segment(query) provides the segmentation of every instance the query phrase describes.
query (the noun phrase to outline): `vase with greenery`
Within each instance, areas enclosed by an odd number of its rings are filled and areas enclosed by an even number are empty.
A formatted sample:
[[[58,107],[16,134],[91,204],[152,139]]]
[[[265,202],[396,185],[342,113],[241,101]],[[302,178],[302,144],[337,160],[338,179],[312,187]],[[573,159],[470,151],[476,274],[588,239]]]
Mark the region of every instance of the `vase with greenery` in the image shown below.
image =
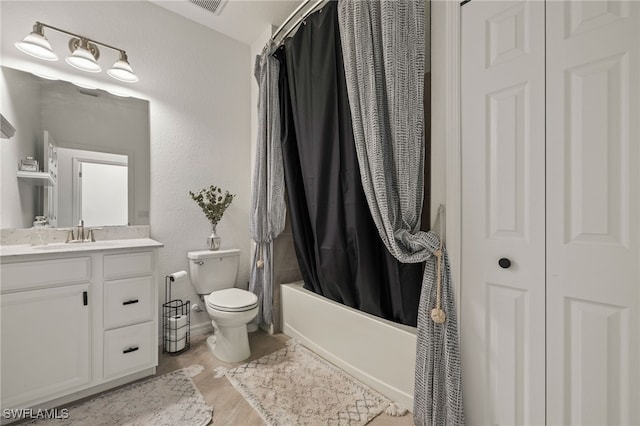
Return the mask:
[[[231,194],[227,191],[223,192],[221,188],[212,184],[209,188],[205,188],[195,193],[189,190],[189,195],[201,208],[212,225],[212,233],[207,239],[207,245],[210,250],[218,250],[220,247],[221,240],[216,231],[216,227],[226,210],[233,200],[236,194]]]

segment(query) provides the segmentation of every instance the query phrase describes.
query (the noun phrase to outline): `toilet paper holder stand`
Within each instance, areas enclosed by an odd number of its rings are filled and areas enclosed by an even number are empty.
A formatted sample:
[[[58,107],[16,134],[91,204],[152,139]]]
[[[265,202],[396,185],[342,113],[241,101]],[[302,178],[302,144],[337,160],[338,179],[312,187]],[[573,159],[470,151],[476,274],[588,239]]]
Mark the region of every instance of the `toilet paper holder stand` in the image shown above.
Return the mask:
[[[185,301],[178,299],[172,299],[171,292],[171,284],[175,281],[173,274],[165,276],[165,302],[162,306],[163,310],[163,353],[167,353],[171,355],[177,355],[187,351],[190,347],[190,308],[191,304],[189,300]]]

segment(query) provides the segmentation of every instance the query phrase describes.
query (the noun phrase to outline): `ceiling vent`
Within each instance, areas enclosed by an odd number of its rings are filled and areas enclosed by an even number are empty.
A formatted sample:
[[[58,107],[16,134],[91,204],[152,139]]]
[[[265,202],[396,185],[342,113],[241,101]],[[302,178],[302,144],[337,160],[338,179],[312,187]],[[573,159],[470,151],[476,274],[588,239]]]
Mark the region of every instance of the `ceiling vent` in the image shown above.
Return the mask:
[[[229,0],[187,0],[191,3],[210,12],[215,16],[219,16],[224,8],[228,1]]]

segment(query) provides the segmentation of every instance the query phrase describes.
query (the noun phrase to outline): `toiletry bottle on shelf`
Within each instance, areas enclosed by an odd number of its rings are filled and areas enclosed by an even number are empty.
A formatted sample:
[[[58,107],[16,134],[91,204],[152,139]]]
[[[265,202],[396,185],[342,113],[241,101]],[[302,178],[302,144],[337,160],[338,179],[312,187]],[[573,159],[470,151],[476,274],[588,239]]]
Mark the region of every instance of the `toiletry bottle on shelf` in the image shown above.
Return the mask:
[[[30,240],[31,246],[40,245],[45,245],[47,244],[45,236],[46,228],[48,224],[45,216],[36,216],[36,220],[33,222],[33,226],[31,230]]]

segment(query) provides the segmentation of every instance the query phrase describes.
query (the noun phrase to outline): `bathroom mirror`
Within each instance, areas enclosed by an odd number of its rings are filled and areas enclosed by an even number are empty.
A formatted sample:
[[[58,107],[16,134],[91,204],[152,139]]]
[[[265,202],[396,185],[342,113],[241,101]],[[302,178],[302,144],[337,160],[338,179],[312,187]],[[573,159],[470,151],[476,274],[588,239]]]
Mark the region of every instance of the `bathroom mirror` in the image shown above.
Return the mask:
[[[0,93],[2,114],[9,119],[16,129],[14,137],[0,140],[1,201],[0,228],[30,228],[36,216],[52,216],[52,225],[60,227],[74,226],[83,218],[86,226],[149,225],[150,180],[149,157],[149,104],[146,100],[117,96],[102,90],[76,86],[69,82],[45,79],[29,73],[1,66]],[[30,177],[18,172],[18,163],[29,156],[38,161],[40,171],[48,172],[49,141],[54,141],[57,175],[54,181]]]

